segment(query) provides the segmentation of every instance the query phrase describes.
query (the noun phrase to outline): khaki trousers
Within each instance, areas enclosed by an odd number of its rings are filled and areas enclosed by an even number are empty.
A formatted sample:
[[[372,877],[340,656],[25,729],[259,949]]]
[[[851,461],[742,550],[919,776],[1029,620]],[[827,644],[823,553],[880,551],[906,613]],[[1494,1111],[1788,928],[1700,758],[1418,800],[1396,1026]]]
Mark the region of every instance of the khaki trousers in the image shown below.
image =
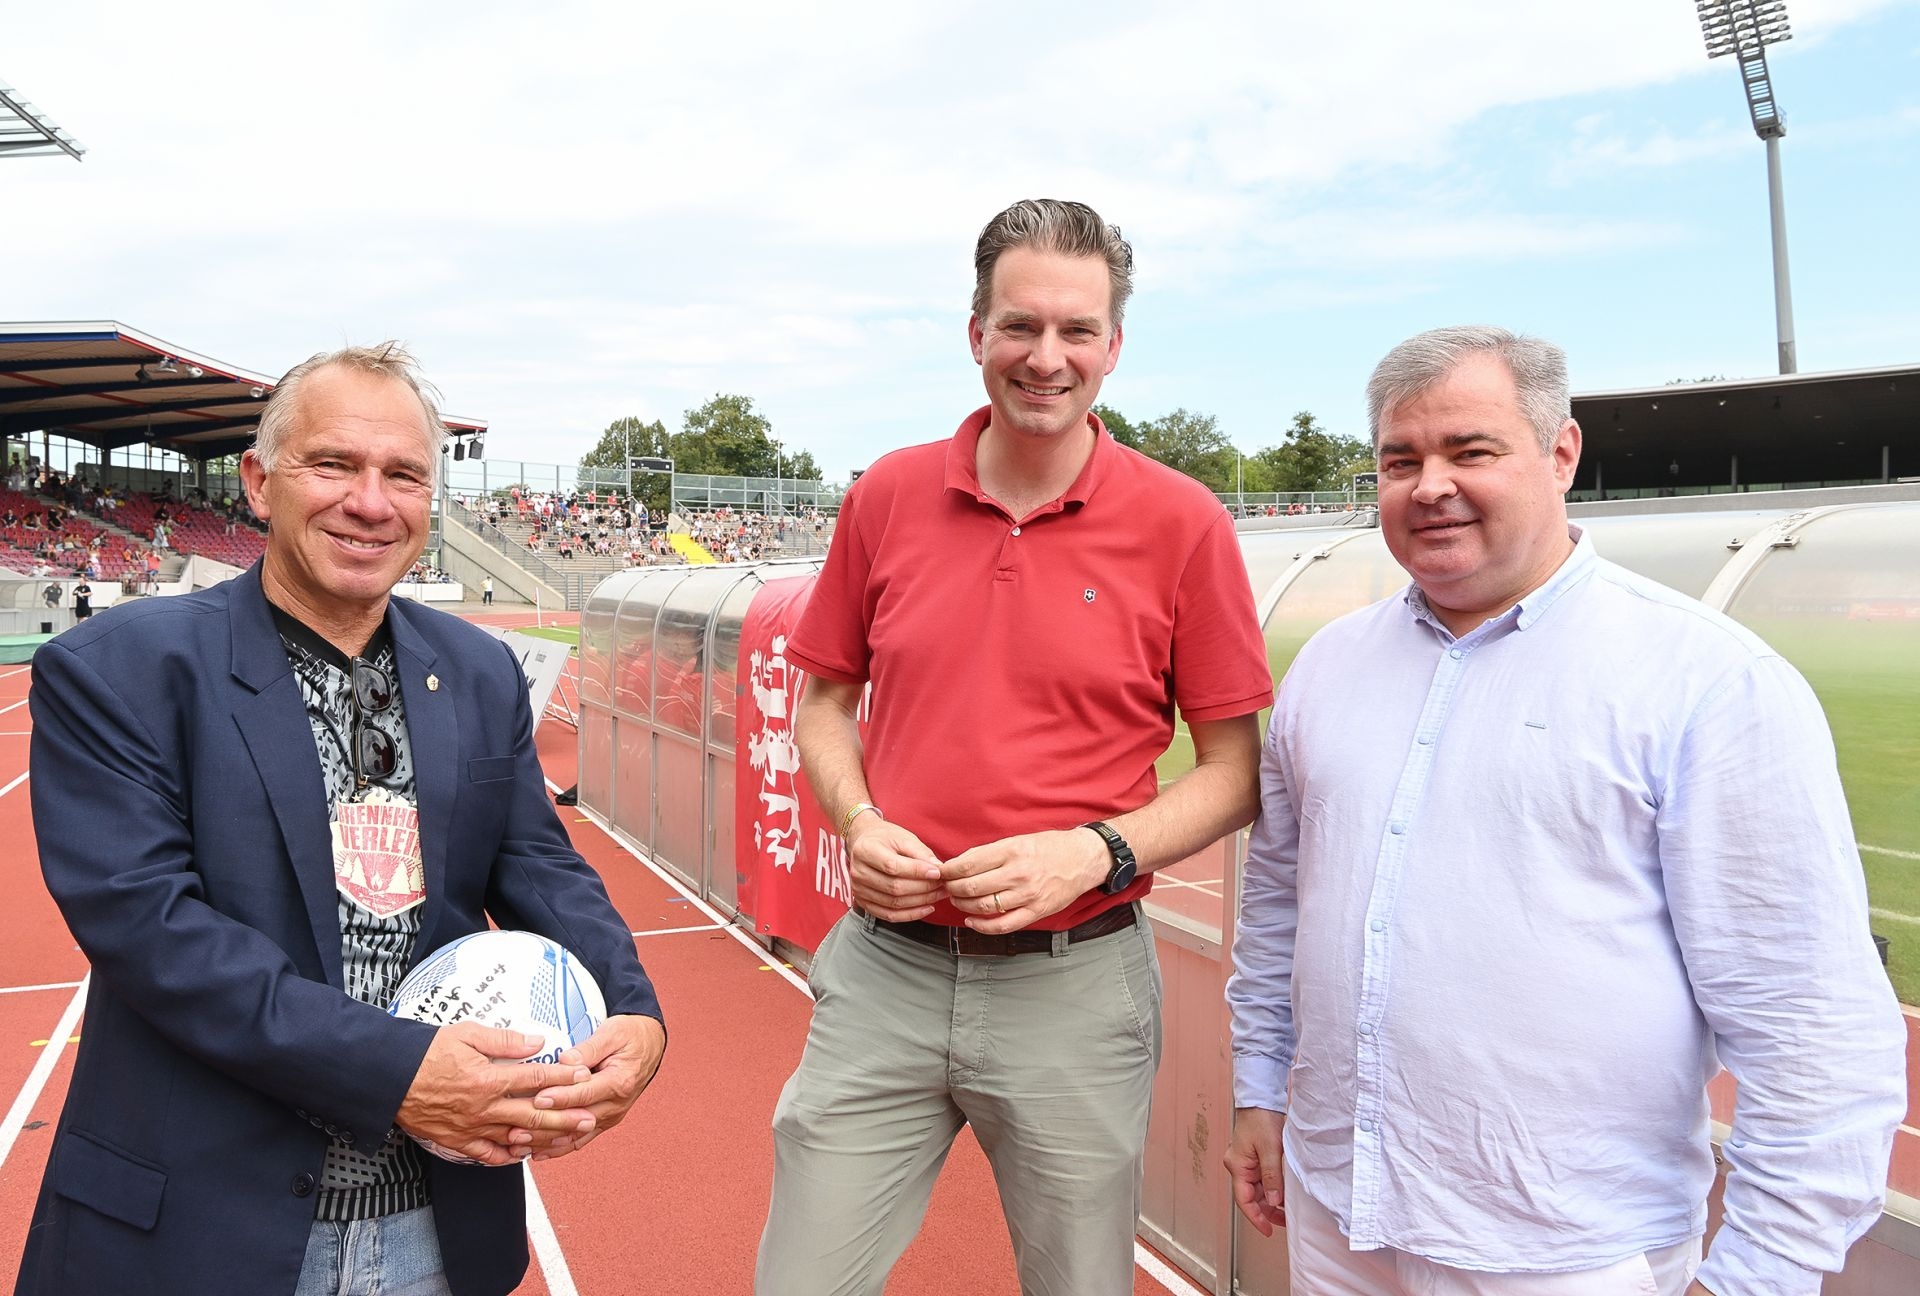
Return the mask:
[[[837,923],[815,956],[811,978],[816,1003],[804,1055],[775,1108],[775,1186],[755,1272],[758,1296],[876,1296],[924,1217],[932,1185],[962,1124],[971,1124],[994,1170],[1025,1296],[1116,1296],[1133,1290],[1133,1249],[1152,1084],[1161,1046],[1160,979],[1148,924],[1048,952],[997,958],[958,957],[905,939],[858,912]]]

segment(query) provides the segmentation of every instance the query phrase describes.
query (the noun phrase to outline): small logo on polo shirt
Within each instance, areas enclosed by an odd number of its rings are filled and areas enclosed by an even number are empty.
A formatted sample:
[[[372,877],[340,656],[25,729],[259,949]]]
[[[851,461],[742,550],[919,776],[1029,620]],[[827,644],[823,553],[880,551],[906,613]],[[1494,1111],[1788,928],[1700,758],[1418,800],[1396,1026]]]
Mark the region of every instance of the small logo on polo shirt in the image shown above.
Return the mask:
[[[1093,603],[1096,598],[1096,591],[1091,588],[1086,588],[1083,592],[1083,600],[1088,603]]]

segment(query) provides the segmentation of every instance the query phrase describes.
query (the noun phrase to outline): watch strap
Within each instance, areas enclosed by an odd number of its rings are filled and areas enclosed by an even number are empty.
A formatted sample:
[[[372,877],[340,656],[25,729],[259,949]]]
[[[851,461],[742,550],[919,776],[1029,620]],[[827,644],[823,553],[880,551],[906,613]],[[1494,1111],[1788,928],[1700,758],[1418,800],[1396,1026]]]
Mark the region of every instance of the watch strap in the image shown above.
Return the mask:
[[[1122,835],[1110,825],[1101,821],[1092,821],[1081,826],[1097,833],[1106,844],[1111,860],[1111,866],[1100,888],[1110,894],[1116,894],[1132,882],[1137,873],[1137,860],[1130,846]]]

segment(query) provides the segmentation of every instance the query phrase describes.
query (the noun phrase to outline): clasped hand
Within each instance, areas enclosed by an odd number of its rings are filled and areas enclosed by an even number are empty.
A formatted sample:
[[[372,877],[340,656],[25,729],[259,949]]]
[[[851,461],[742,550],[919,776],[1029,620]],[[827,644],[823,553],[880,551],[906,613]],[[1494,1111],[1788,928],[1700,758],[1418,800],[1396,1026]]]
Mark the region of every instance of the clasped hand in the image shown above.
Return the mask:
[[[528,1157],[544,1159],[579,1149],[603,1130],[619,1122],[653,1077],[664,1049],[664,1028],[652,1018],[616,1015],[590,1037],[552,1063],[512,1063],[538,1052],[546,1043],[539,1037],[466,1023],[440,1028],[430,1045],[395,1119],[401,1130],[486,1164],[503,1166]]]
[[[848,839],[853,898],[863,910],[889,923],[926,918],[938,900],[949,899],[966,917],[967,926],[982,933],[999,934],[1020,930],[1061,910],[1105,879],[1111,860],[1104,843],[1091,831],[1080,829],[1024,834],[977,846],[943,862],[911,832],[900,825],[869,815],[856,820]]]

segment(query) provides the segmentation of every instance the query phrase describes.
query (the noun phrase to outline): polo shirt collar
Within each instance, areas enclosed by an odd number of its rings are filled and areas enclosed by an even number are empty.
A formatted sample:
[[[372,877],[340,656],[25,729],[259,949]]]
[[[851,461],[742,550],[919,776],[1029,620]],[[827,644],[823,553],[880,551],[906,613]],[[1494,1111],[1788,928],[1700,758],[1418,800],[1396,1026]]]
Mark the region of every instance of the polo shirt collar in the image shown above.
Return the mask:
[[[991,405],[978,409],[962,422],[948,444],[944,483],[946,489],[962,491],[983,504],[989,500],[979,482],[977,463],[978,442],[991,420]],[[1088,418],[1096,435],[1092,453],[1076,478],[1054,503],[1059,507],[1086,503],[1100,483],[1105,479],[1116,444],[1098,417],[1090,412]]]

